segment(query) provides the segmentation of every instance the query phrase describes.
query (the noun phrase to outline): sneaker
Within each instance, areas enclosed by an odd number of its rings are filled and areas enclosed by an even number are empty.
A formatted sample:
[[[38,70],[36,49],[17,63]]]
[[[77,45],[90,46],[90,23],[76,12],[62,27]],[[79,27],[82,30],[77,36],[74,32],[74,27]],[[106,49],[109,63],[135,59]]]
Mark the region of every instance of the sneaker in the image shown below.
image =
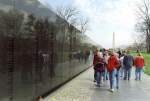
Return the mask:
[[[118,85],[116,88],[117,89],[119,89]]]
[[[92,81],[95,82],[96,82],[96,80]]]
[[[123,78],[123,80],[126,80],[126,78]]]
[[[111,89],[111,92],[114,92],[114,89]]]
[[[108,91],[113,92],[114,92],[114,89],[111,89]]]
[[[98,87],[100,87],[100,84],[95,85]]]
[[[100,81],[100,84],[103,84],[104,82],[105,81]]]

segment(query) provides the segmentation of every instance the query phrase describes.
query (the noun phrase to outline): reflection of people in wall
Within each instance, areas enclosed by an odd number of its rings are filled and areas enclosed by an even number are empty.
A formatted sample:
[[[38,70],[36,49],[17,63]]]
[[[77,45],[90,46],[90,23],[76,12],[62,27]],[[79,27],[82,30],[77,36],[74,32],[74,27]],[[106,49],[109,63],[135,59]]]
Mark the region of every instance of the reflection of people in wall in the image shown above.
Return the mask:
[[[84,56],[85,62],[86,63],[89,58],[90,52],[89,50],[85,50]]]
[[[43,52],[39,51],[38,58],[38,64],[36,68],[37,75],[35,76],[37,76],[39,81],[43,80],[42,79],[42,74],[43,62],[43,58],[42,53]]]
[[[49,58],[49,54],[45,53],[42,54],[43,60],[43,70],[46,70],[48,67]]]
[[[38,101],[44,101],[44,99],[40,96],[38,99]]]
[[[43,59],[43,63],[42,72],[43,76],[46,75],[48,76],[49,74],[49,65],[48,67],[49,61],[49,54],[46,52],[45,51],[42,55]],[[47,79],[45,78],[43,77],[43,79]],[[44,74],[43,75],[43,73],[44,73]]]
[[[57,58],[55,50],[56,45],[55,47],[56,43],[56,37],[54,33],[53,32],[49,34],[51,35],[49,42],[50,42],[49,46],[50,45],[49,47],[52,47],[50,49],[49,62],[49,67],[50,77],[51,77],[55,76],[54,67],[56,63],[56,56]]]

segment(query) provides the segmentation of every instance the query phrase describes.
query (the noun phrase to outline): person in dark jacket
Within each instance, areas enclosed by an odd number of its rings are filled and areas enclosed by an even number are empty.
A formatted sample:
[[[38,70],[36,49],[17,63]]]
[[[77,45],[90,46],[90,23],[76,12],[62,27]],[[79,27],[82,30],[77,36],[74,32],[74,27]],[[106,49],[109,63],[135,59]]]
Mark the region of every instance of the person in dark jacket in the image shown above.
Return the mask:
[[[99,50],[97,48],[94,52],[93,64],[94,74],[94,82],[96,82],[96,71],[95,67],[97,63],[98,58],[97,60],[98,56],[98,54]]]
[[[100,84],[102,81],[103,74],[105,70],[104,64],[105,64],[103,57],[99,54],[97,54],[97,56],[96,61],[97,61],[95,65],[96,77],[97,86],[100,87]]]
[[[93,63],[94,73],[94,82],[98,81],[96,80],[97,78],[96,68],[98,61],[99,63],[99,57],[100,59],[101,55],[98,49],[96,49],[94,53]]]
[[[119,56],[119,59],[121,57],[122,53],[120,49],[119,50],[118,52],[117,52]]]
[[[124,57],[123,61],[124,69],[124,80],[128,79],[129,81],[131,76],[131,71],[132,67],[134,64],[134,59],[132,55],[130,55],[130,52],[129,49]]]

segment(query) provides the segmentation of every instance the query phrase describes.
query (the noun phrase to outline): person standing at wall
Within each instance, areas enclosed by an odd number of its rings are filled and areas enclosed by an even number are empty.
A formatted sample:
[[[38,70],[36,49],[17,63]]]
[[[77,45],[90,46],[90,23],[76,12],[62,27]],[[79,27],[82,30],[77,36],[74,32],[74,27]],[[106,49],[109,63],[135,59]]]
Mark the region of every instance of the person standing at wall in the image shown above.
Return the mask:
[[[96,82],[96,65],[98,61],[98,57],[99,59],[98,55],[99,51],[97,48],[94,52],[93,64],[94,74],[94,82]]]
[[[141,80],[141,74],[143,70],[145,64],[144,59],[144,58],[141,53],[137,53],[139,54],[135,57],[134,64],[135,62],[135,69],[136,67],[135,72],[135,80]]]

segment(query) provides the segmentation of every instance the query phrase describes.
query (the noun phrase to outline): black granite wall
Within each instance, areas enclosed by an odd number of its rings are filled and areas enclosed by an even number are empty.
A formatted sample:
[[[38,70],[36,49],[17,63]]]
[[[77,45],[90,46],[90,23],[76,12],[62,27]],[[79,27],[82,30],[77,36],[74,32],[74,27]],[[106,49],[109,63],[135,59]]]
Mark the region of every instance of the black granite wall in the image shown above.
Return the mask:
[[[90,46],[88,46],[88,43],[83,44],[82,36],[79,31],[72,26],[73,30],[70,32],[67,31],[67,23],[60,18],[54,13],[45,7],[35,0],[0,0],[0,101],[32,101],[39,96],[51,90],[76,75],[80,72],[84,70],[89,66],[90,54],[89,49],[90,51]]]

